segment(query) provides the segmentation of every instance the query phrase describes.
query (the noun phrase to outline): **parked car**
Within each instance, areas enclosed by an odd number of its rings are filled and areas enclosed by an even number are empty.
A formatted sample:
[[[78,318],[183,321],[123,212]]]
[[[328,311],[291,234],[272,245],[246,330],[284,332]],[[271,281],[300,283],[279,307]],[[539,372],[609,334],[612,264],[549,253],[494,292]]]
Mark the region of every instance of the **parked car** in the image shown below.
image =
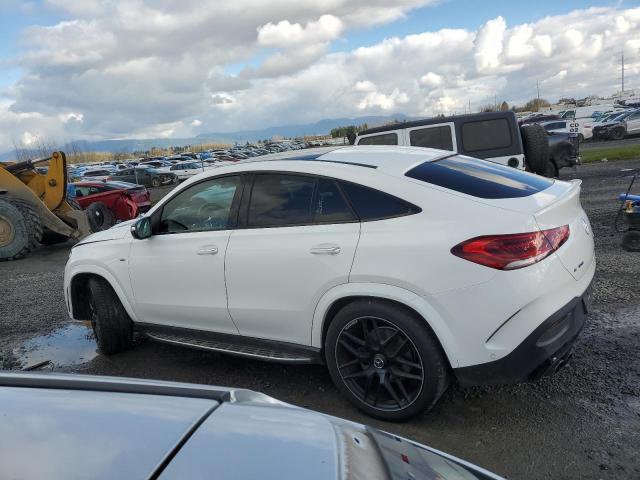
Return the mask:
[[[579,142],[589,139],[593,136],[592,130],[593,126],[592,123],[586,122],[581,123],[576,120],[567,120],[564,119],[560,120],[554,120],[542,122],[540,124],[547,132],[554,133],[574,134],[578,136]]]
[[[447,150],[520,169],[527,169],[541,175],[556,177],[559,169],[579,163],[579,142],[576,134],[555,134],[553,149],[549,143],[549,137],[543,128],[536,124],[519,127],[514,112],[490,112],[484,113],[433,118],[388,125],[369,129],[359,132],[355,138],[349,139],[357,145],[398,145],[415,146]],[[557,163],[557,158],[562,158],[563,163]],[[570,156],[564,156],[565,151]]]
[[[291,152],[262,161],[244,162],[213,169],[187,181],[161,200],[142,218],[87,237],[73,248],[65,269],[64,292],[71,318],[92,320],[101,352],[111,355],[131,347],[133,330],[163,342],[288,363],[325,363],[337,388],[362,411],[381,419],[401,421],[432,407],[454,377],[462,385],[522,382],[553,372],[570,357],[572,345],[583,327],[595,265],[593,237],[587,217],[579,202],[580,182],[556,181],[504,166],[444,151],[376,146],[316,150],[316,156]],[[121,269],[110,266],[124,258]]]
[[[67,189],[68,197],[76,201],[82,209],[86,209],[91,205],[97,203],[101,203],[112,212],[115,221],[120,221],[134,219],[140,214],[149,210],[151,206],[150,195],[144,186],[123,182],[110,181],[98,182],[88,182],[69,183]]]
[[[594,128],[594,138],[606,140],[621,140],[630,135],[640,134],[640,110],[629,110],[618,115],[609,120],[597,124]]]
[[[203,172],[205,168],[208,168],[208,163],[204,161],[200,162],[184,162],[176,164],[170,167],[169,171],[173,173],[177,176],[179,181],[181,181],[198,174]]]
[[[108,177],[107,180],[112,181],[119,181],[138,184],[146,186],[158,187],[164,185],[169,185],[178,183],[178,178],[176,174],[172,172],[156,170],[157,169],[144,166],[140,166],[119,171]]]
[[[99,169],[93,168],[95,169],[89,169],[79,172],[79,178],[85,179],[98,180],[105,180],[114,173],[113,169]]]
[[[19,373],[2,372],[0,376],[0,435],[7,440],[0,445],[3,478],[36,479],[194,479],[247,480],[264,479],[347,480],[352,479],[393,480],[500,479],[488,471],[445,453],[378,429],[287,404],[263,394],[247,390],[148,380],[78,375]]]

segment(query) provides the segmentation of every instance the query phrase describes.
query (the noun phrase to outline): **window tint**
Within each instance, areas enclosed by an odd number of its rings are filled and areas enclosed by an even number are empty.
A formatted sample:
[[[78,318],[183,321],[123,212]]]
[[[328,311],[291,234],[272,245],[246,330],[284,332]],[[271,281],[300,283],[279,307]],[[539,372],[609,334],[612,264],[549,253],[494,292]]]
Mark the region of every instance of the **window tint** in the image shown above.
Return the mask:
[[[455,156],[431,162],[425,162],[407,172],[406,176],[463,193],[477,197],[491,199],[525,197],[539,192],[551,186],[554,182],[546,178],[525,172],[506,166],[464,156]]]
[[[231,227],[230,216],[231,206],[237,189],[240,183],[240,176],[231,176],[212,179],[199,183],[183,191],[167,202],[162,211],[159,229],[161,233],[182,233],[186,232],[224,230]]]
[[[356,220],[352,211],[339,189],[335,181],[328,179],[319,179],[316,197],[314,204],[314,223],[335,223],[352,221]]]
[[[309,176],[282,174],[257,174],[254,180],[249,207],[248,227],[269,227],[311,224],[313,219],[312,204],[317,179]]]
[[[463,150],[471,152],[483,150],[488,150],[504,148],[510,147],[512,142],[509,122],[505,118],[499,119],[469,122],[462,124]]]
[[[380,191],[352,183],[348,182],[340,182],[341,187],[348,197],[359,218],[363,221],[380,219],[412,214],[420,212],[420,208],[395,197]]]
[[[397,133],[388,133],[386,134],[376,135],[365,137],[360,138],[358,141],[358,145],[398,145],[398,138]]]
[[[448,125],[428,128],[416,129],[410,131],[410,145],[415,146],[433,148],[445,150],[453,150],[451,129]]]

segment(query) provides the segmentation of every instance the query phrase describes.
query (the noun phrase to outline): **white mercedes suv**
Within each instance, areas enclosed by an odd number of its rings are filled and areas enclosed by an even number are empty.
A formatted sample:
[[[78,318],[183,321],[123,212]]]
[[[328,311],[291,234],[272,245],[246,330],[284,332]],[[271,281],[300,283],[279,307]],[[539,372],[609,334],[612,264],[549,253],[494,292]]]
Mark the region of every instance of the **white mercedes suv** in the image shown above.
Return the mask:
[[[595,263],[591,226],[579,202],[580,182],[552,180],[504,166],[443,151],[412,147],[365,146],[286,153],[208,170],[177,187],[141,218],[89,236],[72,249],[65,271],[65,296],[71,318],[91,320],[100,350],[108,355],[130,348],[135,331],[158,341],[279,362],[326,364],[338,389],[367,414],[386,420],[404,420],[433,406],[453,378],[463,385],[531,381],[555,370],[566,361],[585,320]]]

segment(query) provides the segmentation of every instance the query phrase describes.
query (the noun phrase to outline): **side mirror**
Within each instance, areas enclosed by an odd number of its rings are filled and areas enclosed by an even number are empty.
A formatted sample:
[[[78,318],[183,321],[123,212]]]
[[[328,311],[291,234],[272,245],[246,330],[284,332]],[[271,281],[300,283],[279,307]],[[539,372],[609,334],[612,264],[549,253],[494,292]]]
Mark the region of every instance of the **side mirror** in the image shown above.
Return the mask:
[[[131,233],[134,238],[139,239],[144,239],[150,237],[152,233],[151,225],[149,217],[142,217],[134,223],[131,227]]]

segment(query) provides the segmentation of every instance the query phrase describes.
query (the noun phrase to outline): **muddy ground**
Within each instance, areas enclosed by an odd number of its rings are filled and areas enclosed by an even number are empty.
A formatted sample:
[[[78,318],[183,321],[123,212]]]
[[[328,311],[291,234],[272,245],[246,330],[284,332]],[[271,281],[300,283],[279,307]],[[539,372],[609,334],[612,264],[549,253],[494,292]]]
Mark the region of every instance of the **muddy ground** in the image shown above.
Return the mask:
[[[594,287],[594,305],[571,362],[557,374],[538,383],[499,387],[463,389],[453,385],[432,412],[403,424],[384,423],[362,416],[336,392],[325,369],[320,366],[285,366],[241,359],[142,341],[133,350],[108,358],[97,354],[89,331],[82,323],[70,323],[65,310],[62,289],[62,274],[70,245],[42,248],[25,260],[0,264],[0,360],[8,368],[18,368],[45,360],[54,361],[46,369],[96,374],[152,378],[240,387],[258,390],[288,402],[373,425],[436,447],[471,461],[510,478],[545,479],[640,478],[640,253],[626,253],[619,248],[621,235],[612,229],[617,206],[616,195],[625,190],[628,180],[620,177],[621,168],[640,168],[640,161],[592,164],[563,172],[562,178],[583,178],[582,202],[590,217],[595,235],[598,265]]]

